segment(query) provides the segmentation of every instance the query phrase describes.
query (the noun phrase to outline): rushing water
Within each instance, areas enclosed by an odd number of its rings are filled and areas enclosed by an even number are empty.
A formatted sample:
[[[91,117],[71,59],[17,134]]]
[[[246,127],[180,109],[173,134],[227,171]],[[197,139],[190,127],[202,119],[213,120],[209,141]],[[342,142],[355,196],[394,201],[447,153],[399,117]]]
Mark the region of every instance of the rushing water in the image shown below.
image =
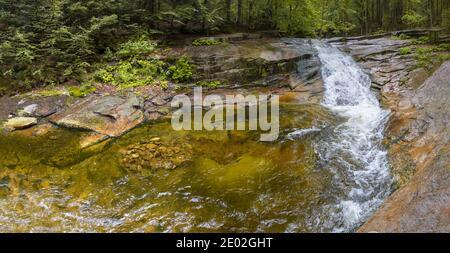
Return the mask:
[[[0,136],[0,231],[13,232],[204,232],[329,232],[354,231],[380,204],[389,192],[390,179],[386,155],[381,146],[384,125],[388,112],[381,109],[376,99],[370,92],[370,81],[353,60],[336,49],[317,42],[316,46],[323,65],[323,75],[326,89],[322,105],[283,104],[281,110],[281,138],[272,144],[259,142],[259,132],[205,132],[173,131],[168,120],[141,126],[115,141],[87,150],[79,150],[78,142],[85,133],[60,129],[39,137],[25,137],[18,132],[8,136]],[[123,159],[124,150],[131,145],[138,146],[155,136],[160,137],[165,146],[177,148],[180,143],[190,143],[193,155],[191,162],[175,170],[133,171],[124,166]]]
[[[322,76],[324,81],[325,93],[322,104],[347,120],[334,129],[333,133],[322,139],[317,143],[316,148],[323,167],[332,170],[334,175],[334,184],[341,186],[335,188],[347,191],[346,196],[337,205],[331,208],[338,210],[333,214],[342,220],[342,223],[334,228],[334,231],[348,231],[353,229],[371,214],[382,202],[390,192],[391,179],[389,171],[387,156],[381,145],[383,137],[385,124],[389,114],[388,110],[383,110],[375,96],[370,92],[371,80],[350,56],[346,55],[337,49],[324,43],[316,42],[316,46],[322,65]]]

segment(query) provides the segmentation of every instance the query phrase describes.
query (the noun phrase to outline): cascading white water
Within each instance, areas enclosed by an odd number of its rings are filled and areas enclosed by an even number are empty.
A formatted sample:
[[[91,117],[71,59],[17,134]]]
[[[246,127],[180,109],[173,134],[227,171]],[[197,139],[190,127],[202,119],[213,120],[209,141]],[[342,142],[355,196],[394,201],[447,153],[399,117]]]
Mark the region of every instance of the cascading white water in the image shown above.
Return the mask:
[[[344,119],[343,123],[337,126],[331,134],[319,142],[315,147],[324,169],[329,169],[334,173],[333,183],[341,194],[336,200],[336,205],[327,207],[327,212],[334,224],[329,230],[337,232],[352,231],[373,213],[380,205],[390,192],[391,178],[386,153],[381,146],[384,128],[389,112],[381,108],[379,102],[370,90],[371,81],[369,77],[350,56],[346,55],[336,48],[321,42],[314,42],[322,64],[322,76],[324,81],[325,91],[322,105]],[[339,225],[335,227],[337,219]]]

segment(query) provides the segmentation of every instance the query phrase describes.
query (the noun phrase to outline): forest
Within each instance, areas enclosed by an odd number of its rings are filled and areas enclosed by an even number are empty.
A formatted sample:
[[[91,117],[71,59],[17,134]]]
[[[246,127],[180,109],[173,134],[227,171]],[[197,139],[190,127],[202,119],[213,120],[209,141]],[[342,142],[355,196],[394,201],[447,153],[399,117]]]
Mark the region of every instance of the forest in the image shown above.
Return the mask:
[[[0,95],[10,91],[25,90],[38,86],[55,85],[71,81],[79,84],[85,74],[91,72],[94,64],[106,55],[119,50],[124,43],[145,36],[152,39],[174,34],[205,35],[243,31],[261,31],[266,30],[277,31],[284,36],[324,38],[328,37],[373,34],[396,30],[416,28],[441,28],[450,32],[450,0],[282,0],[105,0],[101,1],[85,0],[0,0]],[[132,43],[127,45],[142,52],[155,46],[151,43]]]

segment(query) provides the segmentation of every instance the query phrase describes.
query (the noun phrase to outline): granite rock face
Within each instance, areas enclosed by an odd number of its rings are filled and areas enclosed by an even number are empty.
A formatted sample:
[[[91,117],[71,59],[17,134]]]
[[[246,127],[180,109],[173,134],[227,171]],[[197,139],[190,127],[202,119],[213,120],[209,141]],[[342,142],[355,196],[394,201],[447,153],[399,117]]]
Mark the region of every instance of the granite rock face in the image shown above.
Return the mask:
[[[407,100],[403,99],[399,104],[399,111],[406,115],[407,120],[400,122],[407,131],[398,142],[402,143],[412,160],[415,170],[410,180],[391,196],[377,213],[361,228],[359,232],[450,232],[450,84],[450,62],[446,62]]]
[[[247,86],[290,86],[294,88],[303,83],[316,80],[318,75],[320,67],[320,61],[314,57],[315,51],[309,42],[305,40],[283,39],[252,39],[241,41],[221,44],[214,46],[188,47],[186,52],[191,58],[197,67],[195,79],[200,80],[218,80],[222,82],[224,86],[242,87]],[[292,78],[293,75],[298,78]]]
[[[340,43],[335,43],[340,49],[352,55],[367,72],[371,75],[373,89],[379,91],[383,89],[386,91],[398,89],[398,87],[416,80],[422,84],[425,80],[427,76],[424,69],[416,69],[416,62],[411,55],[399,55],[399,48],[411,46],[411,42],[403,40],[394,40],[387,38],[378,38],[376,39],[371,39],[357,40]]]

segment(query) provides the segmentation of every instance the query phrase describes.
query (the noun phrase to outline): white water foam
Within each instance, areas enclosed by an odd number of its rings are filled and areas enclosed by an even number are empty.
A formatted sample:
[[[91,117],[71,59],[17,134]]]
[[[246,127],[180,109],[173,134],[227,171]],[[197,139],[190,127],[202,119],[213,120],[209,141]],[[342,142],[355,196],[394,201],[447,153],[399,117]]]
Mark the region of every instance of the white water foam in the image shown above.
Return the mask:
[[[370,90],[371,82],[369,77],[350,56],[346,55],[336,48],[322,42],[315,42],[315,47],[318,51],[322,66],[322,76],[324,81],[325,91],[322,105],[346,120],[336,127],[332,135],[317,146],[316,150],[325,168],[330,169],[335,174],[334,183],[342,188],[344,197],[336,200],[336,206],[330,207],[334,220],[341,220],[340,225],[331,230],[335,232],[349,232],[355,229],[377,209],[390,192],[391,179],[387,155],[381,144],[383,137],[385,125],[390,112],[382,109],[377,99]]]

